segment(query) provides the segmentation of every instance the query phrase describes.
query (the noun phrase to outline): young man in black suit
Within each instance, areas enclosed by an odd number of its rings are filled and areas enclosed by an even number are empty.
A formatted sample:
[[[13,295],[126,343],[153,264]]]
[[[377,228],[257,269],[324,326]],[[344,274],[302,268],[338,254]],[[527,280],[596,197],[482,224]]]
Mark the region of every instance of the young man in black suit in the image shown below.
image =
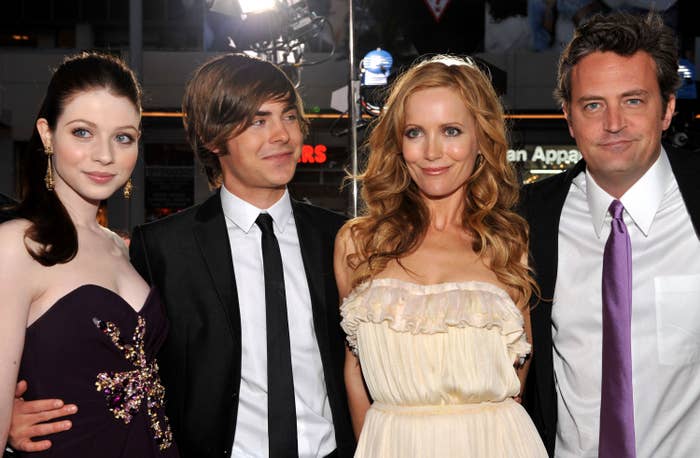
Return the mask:
[[[159,355],[160,374],[166,390],[167,409],[176,442],[183,457],[227,457],[231,456],[278,457],[351,457],[355,448],[343,381],[345,342],[340,324],[339,301],[333,273],[334,236],[345,220],[341,215],[290,199],[287,186],[294,174],[308,124],[299,95],[287,77],[274,65],[248,56],[228,54],[203,63],[188,84],[182,105],[187,138],[204,167],[211,185],[220,189],[202,204],[134,230],[130,247],[131,261],[144,278],[155,287],[163,298],[170,324],[168,337]],[[272,275],[267,241],[276,245],[278,271]],[[281,297],[282,303],[277,318],[270,319],[271,297]],[[269,281],[275,274],[278,281],[273,287]]]
[[[531,262],[541,289],[541,300],[532,310],[533,358],[523,400],[552,456],[694,456],[697,452],[697,426],[700,422],[700,386],[696,379],[700,364],[700,242],[700,156],[661,145],[662,132],[669,127],[674,111],[678,61],[675,38],[658,16],[641,17],[618,14],[596,17],[581,25],[560,58],[557,94],[570,128],[584,159],[571,170],[523,189],[523,212],[530,225]],[[628,270],[620,289],[625,291],[624,307],[611,309],[609,273],[615,271],[608,260],[618,234],[630,241],[625,256],[617,257]],[[611,221],[616,207],[618,212],[611,232]]]

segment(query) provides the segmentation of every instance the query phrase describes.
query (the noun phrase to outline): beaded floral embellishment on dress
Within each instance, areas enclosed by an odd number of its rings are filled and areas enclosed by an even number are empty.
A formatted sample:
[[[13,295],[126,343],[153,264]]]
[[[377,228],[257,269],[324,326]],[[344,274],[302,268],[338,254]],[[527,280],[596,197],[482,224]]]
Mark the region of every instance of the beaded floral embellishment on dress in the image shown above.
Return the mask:
[[[164,450],[170,447],[172,443],[172,434],[167,417],[157,413],[158,409],[162,409],[164,404],[164,390],[158,374],[158,366],[155,360],[149,362],[146,357],[144,349],[145,319],[139,315],[137,325],[131,343],[124,343],[121,338],[119,328],[112,323],[93,318],[94,323],[112,342],[123,354],[126,359],[134,365],[136,369],[124,372],[103,372],[97,375],[95,384],[97,391],[103,393],[107,401],[107,406],[116,419],[120,419],[127,425],[139,409],[145,399],[150,426],[160,450]]]

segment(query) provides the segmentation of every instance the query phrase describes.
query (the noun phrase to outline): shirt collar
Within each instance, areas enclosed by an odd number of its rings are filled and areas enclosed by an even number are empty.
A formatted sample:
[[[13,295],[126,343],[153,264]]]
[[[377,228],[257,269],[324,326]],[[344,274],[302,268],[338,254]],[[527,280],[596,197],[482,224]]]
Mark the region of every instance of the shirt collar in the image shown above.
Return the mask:
[[[659,158],[635,184],[621,196],[620,200],[624,206],[625,211],[643,234],[647,236],[666,190],[673,180],[673,175],[666,152],[662,146]],[[588,172],[577,176],[574,180],[574,184],[585,192],[596,235],[600,238],[602,230],[608,216],[608,209],[614,198],[600,187]]]
[[[266,209],[260,209],[230,192],[223,186],[221,186],[220,196],[224,215],[230,221],[247,234],[254,224],[259,214],[263,212],[268,213],[273,219],[273,223],[277,232],[282,233],[292,215],[292,210],[291,201],[287,188],[279,200],[270,207]]]

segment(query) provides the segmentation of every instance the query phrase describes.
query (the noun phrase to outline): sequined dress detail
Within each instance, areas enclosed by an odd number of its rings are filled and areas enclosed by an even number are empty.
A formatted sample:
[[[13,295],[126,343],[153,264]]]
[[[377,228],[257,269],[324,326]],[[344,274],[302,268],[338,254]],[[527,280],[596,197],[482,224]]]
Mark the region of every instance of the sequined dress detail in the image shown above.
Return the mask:
[[[152,289],[140,311],[136,311],[113,291],[97,285],[82,285],[64,296],[27,328],[19,378],[28,380],[29,387],[24,399],[58,398],[78,406],[78,413],[69,417],[73,424],[70,430],[49,437],[53,445],[49,450],[18,456],[67,458],[94,457],[104,458],[149,457],[177,458],[178,454],[164,408],[164,389],[160,381],[155,357],[166,336],[168,327],[158,290]]]
[[[522,315],[505,291],[493,284],[481,282],[465,282],[422,285],[394,279],[376,279],[358,286],[341,305],[342,324],[351,348],[359,358],[364,378],[374,402],[367,413],[355,456],[364,458],[451,457],[481,457],[526,458],[547,456],[537,431],[523,408],[511,398],[519,392],[519,382],[512,362],[531,351],[524,332]]]

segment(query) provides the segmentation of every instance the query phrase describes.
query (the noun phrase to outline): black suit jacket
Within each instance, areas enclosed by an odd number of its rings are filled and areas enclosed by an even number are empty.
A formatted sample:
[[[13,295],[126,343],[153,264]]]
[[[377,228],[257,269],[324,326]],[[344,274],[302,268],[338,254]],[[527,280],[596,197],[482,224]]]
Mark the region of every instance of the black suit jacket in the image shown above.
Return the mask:
[[[6,207],[16,204],[14,200],[5,195],[0,192],[0,223],[7,221],[14,218],[16,216],[13,210],[7,209]]]
[[[533,358],[526,385],[523,402],[538,429],[549,454],[553,457],[556,435],[557,413],[557,403],[553,369],[551,321],[552,301],[556,281],[558,261],[558,238],[560,217],[565,200],[574,177],[586,169],[583,160],[566,172],[524,187],[521,198],[521,212],[530,225],[530,261],[535,273],[535,278],[540,287],[542,300],[531,309],[533,349]],[[686,207],[689,212],[696,234],[700,234],[700,154],[665,147],[668,157]]]
[[[229,241],[219,193],[201,204],[162,220],[135,228],[130,249],[132,263],[145,279],[159,290],[165,304],[170,325],[169,334],[159,356],[160,374],[166,389],[167,409],[179,450],[184,457],[221,457],[230,455],[234,437],[238,406],[241,371],[241,334],[240,313]],[[326,386],[332,413],[339,456],[350,457],[354,451],[354,443],[343,379],[343,369],[345,346],[344,333],[340,327],[339,300],[333,272],[333,250],[335,235],[345,220],[340,215],[309,205],[293,201],[292,206],[311,298],[314,328],[320,350]]]

